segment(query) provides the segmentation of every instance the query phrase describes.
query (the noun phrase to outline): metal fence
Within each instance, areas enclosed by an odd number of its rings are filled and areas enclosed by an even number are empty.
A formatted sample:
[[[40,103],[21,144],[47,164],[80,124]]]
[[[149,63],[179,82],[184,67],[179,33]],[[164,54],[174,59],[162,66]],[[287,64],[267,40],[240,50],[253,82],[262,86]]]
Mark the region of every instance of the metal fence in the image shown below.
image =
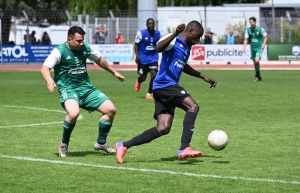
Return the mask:
[[[300,10],[277,10],[275,13],[274,19],[272,16],[272,12],[267,10],[262,10],[261,13],[260,22],[261,20],[261,26],[262,26],[266,29],[268,29],[269,39],[270,37],[272,43],[280,43],[299,44],[300,42]]]
[[[91,42],[96,27],[104,24],[109,32],[105,43],[114,43],[116,32],[121,31],[125,39],[124,43],[133,43],[138,29],[138,22],[144,22],[146,27],[146,21],[139,21],[137,15],[137,11],[105,11],[90,13],[87,15],[71,15],[68,11],[64,10],[53,11],[51,10],[37,10],[30,12],[15,10],[2,10],[0,13],[2,25],[1,39],[3,44],[10,44],[14,43],[20,45],[25,43],[24,37],[27,28],[31,34],[32,30],[36,32],[36,39],[41,39],[44,31],[48,32],[53,44],[59,44],[67,40],[67,31],[70,26],[77,25],[82,26],[86,32],[86,41]],[[164,35],[175,30],[176,26],[181,23],[186,23],[192,20],[197,20],[201,22],[205,28],[209,28],[217,35],[213,37],[213,44],[221,44],[225,42],[224,35],[226,28],[236,28],[239,32],[241,36],[237,39],[237,43],[242,43],[245,27],[249,27],[249,17],[254,16],[257,18],[257,25],[263,26],[268,33],[269,40],[274,43],[300,43],[300,10],[276,10],[274,19],[270,10],[263,10],[258,7],[246,7],[241,10],[240,8],[220,7],[189,7],[185,8],[163,7],[159,7],[156,11],[157,15],[156,22],[156,28]],[[150,10],[144,10],[145,13]]]

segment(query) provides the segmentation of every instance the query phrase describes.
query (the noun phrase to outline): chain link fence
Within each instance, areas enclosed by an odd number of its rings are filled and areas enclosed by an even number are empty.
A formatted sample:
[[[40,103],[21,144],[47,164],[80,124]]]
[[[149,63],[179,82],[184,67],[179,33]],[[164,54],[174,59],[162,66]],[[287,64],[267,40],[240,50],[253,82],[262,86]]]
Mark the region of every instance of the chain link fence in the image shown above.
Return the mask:
[[[261,26],[267,29],[268,35],[269,38],[271,43],[276,43],[276,44],[280,43],[299,44],[300,42],[300,9],[298,10],[293,10],[289,9],[287,10],[278,10],[275,12],[275,16],[273,19],[272,15],[272,11],[268,10],[262,10],[261,13],[260,22],[261,20]]]
[[[41,39],[44,32],[48,32],[53,44],[59,44],[67,40],[67,31],[70,26],[77,25],[83,27],[86,32],[86,41],[91,42],[96,28],[105,25],[108,31],[106,43],[112,44],[115,43],[115,36],[118,31],[121,31],[124,37],[124,43],[134,43],[134,39],[138,30],[138,22],[144,22],[146,27],[146,21],[138,21],[138,11],[124,11],[106,10],[97,12],[93,12],[85,15],[71,15],[67,10],[36,10],[32,11],[12,10],[0,10],[0,14],[2,26],[1,36],[2,44],[14,44],[21,45],[25,44],[24,36],[34,31],[36,32],[35,36],[37,40]],[[210,7],[188,7],[184,8],[164,7],[159,7],[156,11],[157,15],[156,22],[156,28],[164,35],[175,30],[178,24],[183,23],[187,23],[192,20],[197,20],[201,22],[205,28],[209,28],[217,35],[213,37],[213,44],[221,44],[225,43],[225,39],[224,35],[227,28],[236,28],[241,35],[236,39],[236,43],[242,43],[245,28],[249,26],[249,17],[253,16],[257,18],[257,24],[265,29],[268,33],[270,43],[300,43],[300,13],[299,9],[293,8],[276,10],[274,18],[271,10],[263,9],[256,7],[245,7],[241,10],[240,8]],[[148,10],[139,10],[147,13]]]

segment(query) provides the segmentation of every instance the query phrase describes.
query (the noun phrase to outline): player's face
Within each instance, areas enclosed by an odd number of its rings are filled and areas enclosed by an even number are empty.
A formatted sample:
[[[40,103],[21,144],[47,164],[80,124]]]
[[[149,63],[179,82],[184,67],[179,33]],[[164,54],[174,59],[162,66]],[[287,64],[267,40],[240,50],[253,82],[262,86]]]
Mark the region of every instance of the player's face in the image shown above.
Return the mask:
[[[256,22],[252,20],[248,20],[250,21],[251,28],[255,28],[256,26]]]
[[[80,33],[75,33],[75,34],[73,38],[69,37],[68,40],[68,44],[70,49],[73,50],[80,50],[80,49],[83,45],[84,40],[84,36],[79,34]]]
[[[198,28],[194,28],[190,30],[189,33],[189,41],[187,43],[191,45],[194,45],[200,42],[200,39],[203,35],[203,30],[202,30]]]
[[[147,23],[147,28],[149,31],[153,31],[155,27],[155,24],[153,20],[149,20]]]

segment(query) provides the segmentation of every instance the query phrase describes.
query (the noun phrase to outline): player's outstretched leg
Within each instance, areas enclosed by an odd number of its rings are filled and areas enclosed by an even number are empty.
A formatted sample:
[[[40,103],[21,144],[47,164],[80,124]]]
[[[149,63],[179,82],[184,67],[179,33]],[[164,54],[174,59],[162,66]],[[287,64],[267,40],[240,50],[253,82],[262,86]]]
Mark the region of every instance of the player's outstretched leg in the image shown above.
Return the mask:
[[[123,159],[127,151],[127,148],[123,146],[123,143],[122,142],[118,142],[115,144],[116,154],[117,162],[121,164],[125,161]]]
[[[195,151],[190,147],[188,147],[183,150],[179,150],[178,153],[178,158],[181,159],[185,159],[191,157],[198,157],[202,155],[202,152],[200,151]]]
[[[138,92],[139,92],[141,85],[142,84],[137,81],[139,80],[136,80],[135,87],[135,91]]]

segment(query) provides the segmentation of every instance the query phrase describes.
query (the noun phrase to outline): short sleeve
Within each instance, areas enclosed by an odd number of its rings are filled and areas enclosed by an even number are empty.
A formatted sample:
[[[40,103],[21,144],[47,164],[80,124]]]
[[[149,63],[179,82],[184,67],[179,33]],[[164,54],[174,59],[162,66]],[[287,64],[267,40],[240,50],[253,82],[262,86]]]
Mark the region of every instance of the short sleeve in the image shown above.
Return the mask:
[[[261,28],[261,35],[264,37],[268,36],[267,35],[267,33],[264,28]]]
[[[247,29],[245,31],[244,38],[247,39],[249,38],[249,35]]]
[[[170,43],[168,46],[165,50],[165,51],[169,50],[173,48],[176,42],[176,38],[174,38]],[[161,38],[160,39],[157,43],[157,44],[161,41],[172,35],[174,33],[170,33],[166,35]]]
[[[140,43],[142,40],[142,36],[141,31],[138,31],[138,32],[135,38],[135,43]]]
[[[89,60],[94,61],[98,60],[101,56],[100,52],[96,50],[91,49],[91,53],[88,57]]]
[[[44,63],[42,64],[45,66],[49,67],[51,69],[57,64],[59,63],[61,59],[61,55],[60,51],[56,48],[54,48],[50,54],[46,59]]]

